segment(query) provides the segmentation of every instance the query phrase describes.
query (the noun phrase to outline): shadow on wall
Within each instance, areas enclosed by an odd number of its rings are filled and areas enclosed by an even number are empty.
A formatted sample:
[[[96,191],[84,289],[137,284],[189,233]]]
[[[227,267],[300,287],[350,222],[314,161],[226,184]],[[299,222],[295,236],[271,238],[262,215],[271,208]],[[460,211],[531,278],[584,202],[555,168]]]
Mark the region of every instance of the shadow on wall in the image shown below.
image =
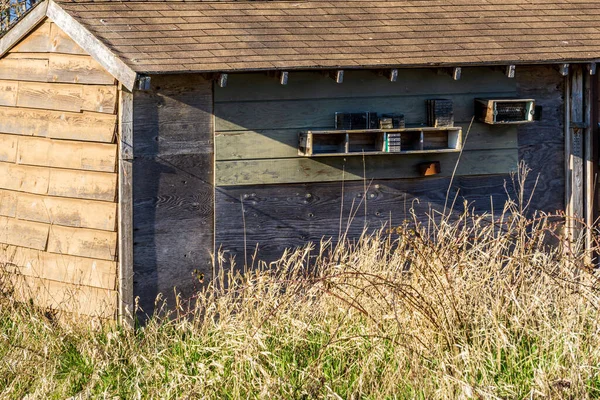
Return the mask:
[[[156,296],[161,292],[170,304],[174,305],[174,287],[184,298],[190,296],[200,287],[202,274],[208,279],[212,276],[211,254],[213,243],[213,189],[212,88],[210,83],[197,76],[158,76],[152,78],[152,90],[135,93],[134,110],[134,296],[139,296],[143,313],[152,314]]]

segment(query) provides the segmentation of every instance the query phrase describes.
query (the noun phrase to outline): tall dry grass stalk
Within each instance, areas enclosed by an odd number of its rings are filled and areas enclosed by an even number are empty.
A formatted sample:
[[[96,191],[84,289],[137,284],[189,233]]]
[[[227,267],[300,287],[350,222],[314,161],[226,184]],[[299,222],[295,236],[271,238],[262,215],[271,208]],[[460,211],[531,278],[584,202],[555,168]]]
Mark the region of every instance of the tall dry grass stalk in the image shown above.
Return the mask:
[[[326,242],[289,252],[276,263],[239,274],[221,269],[214,282],[197,295],[195,309],[163,312],[133,333],[109,326],[100,331],[58,324],[29,308],[10,303],[6,298],[0,302],[0,395],[7,398],[87,397],[162,398],[415,399],[528,399],[532,398],[581,399],[600,397],[600,323],[598,280],[592,270],[583,265],[584,255],[556,237],[562,218],[536,214],[526,218],[527,198],[522,197],[494,215],[477,215],[467,211],[452,219],[434,214],[424,224],[415,219],[390,231],[364,235],[357,241]]]

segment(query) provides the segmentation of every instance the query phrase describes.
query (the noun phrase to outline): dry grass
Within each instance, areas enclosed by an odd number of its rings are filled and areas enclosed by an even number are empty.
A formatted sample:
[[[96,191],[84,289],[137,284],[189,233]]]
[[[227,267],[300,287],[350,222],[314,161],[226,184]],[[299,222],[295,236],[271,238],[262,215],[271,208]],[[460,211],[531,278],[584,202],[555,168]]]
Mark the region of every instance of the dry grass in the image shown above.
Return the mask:
[[[540,215],[525,219],[522,208],[509,202],[500,218],[463,213],[455,222],[438,218],[421,225],[415,221],[385,233],[366,235],[356,242],[344,241],[335,246],[325,243],[286,254],[277,264],[239,276],[223,271],[210,286],[197,295],[197,307],[185,313],[182,309],[166,318],[155,317],[134,333],[107,326],[100,330],[58,324],[32,308],[17,305],[4,298],[0,303],[0,394],[5,398],[67,398],[236,398],[428,399],[469,398],[492,399],[583,399],[600,397],[600,322],[598,282],[592,271],[582,267],[583,259],[555,239],[553,218]]]

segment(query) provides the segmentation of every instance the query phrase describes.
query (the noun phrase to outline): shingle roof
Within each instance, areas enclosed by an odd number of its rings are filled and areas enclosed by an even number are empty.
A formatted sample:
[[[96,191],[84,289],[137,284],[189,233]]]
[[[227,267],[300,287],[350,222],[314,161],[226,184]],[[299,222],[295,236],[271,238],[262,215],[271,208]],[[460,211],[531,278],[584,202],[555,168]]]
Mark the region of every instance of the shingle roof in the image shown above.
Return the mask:
[[[376,1],[340,0],[318,1],[195,1],[165,0],[161,1],[55,0],[58,4],[93,33],[137,72],[148,73],[254,70],[266,69],[365,68],[439,65],[512,64],[581,61],[600,59],[600,0],[428,0]]]

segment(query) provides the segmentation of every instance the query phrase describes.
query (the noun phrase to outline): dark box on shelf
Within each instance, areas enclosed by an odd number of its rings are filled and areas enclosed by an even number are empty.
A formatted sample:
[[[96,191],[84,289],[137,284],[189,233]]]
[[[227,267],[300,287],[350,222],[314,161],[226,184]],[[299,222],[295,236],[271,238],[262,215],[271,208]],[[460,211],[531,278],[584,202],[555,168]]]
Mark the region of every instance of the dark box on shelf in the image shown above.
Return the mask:
[[[377,129],[378,125],[378,118],[377,113],[373,112],[347,113],[348,112],[335,112],[335,130],[354,130]]]
[[[453,104],[452,100],[446,99],[430,99],[426,101],[427,105],[427,125],[431,127],[454,127],[454,121]]]

